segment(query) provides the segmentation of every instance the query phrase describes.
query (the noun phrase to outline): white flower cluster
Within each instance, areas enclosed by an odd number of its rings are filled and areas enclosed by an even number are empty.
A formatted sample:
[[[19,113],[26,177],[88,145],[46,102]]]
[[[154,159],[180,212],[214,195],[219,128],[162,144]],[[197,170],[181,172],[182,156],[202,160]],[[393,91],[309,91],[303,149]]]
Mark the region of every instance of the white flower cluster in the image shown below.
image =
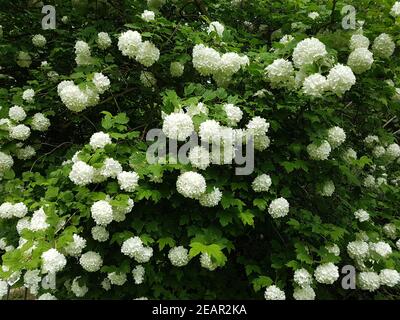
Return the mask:
[[[365,36],[361,34],[355,34],[351,37],[349,46],[352,51],[357,50],[355,49],[363,48],[368,49],[370,43],[369,39]]]
[[[111,137],[107,134],[101,131],[96,133],[95,133],[91,136],[89,144],[94,150],[98,149],[102,149],[107,145],[112,143]]]
[[[118,41],[118,47],[122,54],[122,55],[127,56],[132,59],[136,59],[136,61],[142,64],[147,67],[151,66],[159,59],[160,55],[159,51],[154,44],[148,41],[142,42],[142,38],[140,34],[136,31],[128,30],[120,35]]]
[[[359,74],[368,71],[371,67],[374,61],[373,57],[373,53],[371,52],[366,48],[357,48],[349,55],[347,65],[352,69],[354,73]]]
[[[280,218],[286,216],[289,212],[289,203],[285,198],[281,197],[272,201],[268,209],[268,211],[272,218],[277,219],[275,218]]]
[[[28,209],[25,204],[21,202],[14,204],[8,203],[10,202],[5,202],[0,205],[0,218],[3,219],[9,219],[13,217],[20,218],[24,217],[28,212]]]
[[[80,277],[77,277],[73,279],[71,287],[71,291],[73,292],[75,296],[79,298],[85,296],[88,291],[88,287],[85,284],[81,286],[79,283],[80,279]]]
[[[397,143],[393,143],[388,146],[385,151],[385,154],[388,159],[392,161],[395,160],[400,157],[400,147]]]
[[[165,135],[170,139],[174,139],[179,141],[183,141],[187,139],[194,131],[194,125],[192,119],[189,115],[182,112],[176,112],[168,115],[164,118],[163,125],[162,129]]]
[[[16,140],[24,141],[30,137],[31,131],[29,127],[23,124],[18,124],[20,125],[12,126],[9,130],[9,137]]]
[[[172,77],[181,77],[183,75],[184,69],[184,64],[183,64],[179,62],[171,62],[170,67],[170,72]]]
[[[77,161],[73,164],[71,172],[69,174],[69,179],[74,183],[77,185],[82,186],[89,184],[93,181],[94,173],[94,169],[92,166],[88,165],[82,161]]]
[[[213,262],[209,254],[205,253],[202,253],[200,257],[200,261],[201,267],[202,267],[210,271],[214,271],[218,266],[217,264]]]
[[[225,104],[223,107],[227,117],[229,126],[236,126],[241,120],[243,116],[243,114],[242,110],[238,107],[232,104]]]
[[[303,84],[302,91],[307,95],[314,97],[321,97],[325,91],[329,90],[328,83],[326,77],[318,73],[309,76],[304,79]]]
[[[89,251],[81,255],[79,262],[83,269],[89,272],[94,272],[99,271],[103,264],[103,260],[99,253],[93,251]]]
[[[314,276],[317,282],[324,284],[332,284],[339,278],[339,274],[338,267],[336,266],[332,263],[326,263],[321,265],[320,265],[316,268],[314,272]]]
[[[188,264],[189,263],[189,259],[188,250],[182,246],[177,246],[179,247],[175,247],[171,248],[168,254],[168,257],[171,262],[172,265],[178,267],[182,267]]]
[[[135,191],[138,186],[139,176],[136,172],[132,171],[132,172],[121,171],[123,172],[118,173],[117,178],[121,190],[123,190],[127,192],[131,192]]]
[[[253,180],[252,185],[252,187],[255,192],[267,192],[271,186],[272,185],[272,181],[269,175],[265,174],[263,174],[258,176]]]
[[[209,152],[205,147],[201,146],[194,146],[194,147],[190,149],[189,153],[188,158],[192,166],[199,169],[204,170],[209,166],[211,161]]]
[[[370,218],[369,213],[366,211],[362,209],[360,209],[354,212],[354,214],[355,218],[361,222],[364,222],[369,220]]]
[[[333,194],[335,190],[335,186],[333,181],[331,180],[327,180],[321,185],[320,186],[318,192],[321,196],[327,197],[331,197]]]
[[[307,146],[307,151],[311,159],[316,160],[327,160],[330,154],[332,149],[331,146],[328,141],[325,140],[320,143],[313,143]]]
[[[40,34],[37,34],[32,37],[32,41],[33,45],[37,47],[42,48],[46,45],[47,41],[45,37],[44,36]]]
[[[55,249],[53,248],[52,248],[42,253],[41,257],[42,259],[42,268],[44,273],[55,273],[61,271],[65,267],[67,262],[65,256]]]
[[[141,15],[142,20],[143,20],[147,22],[149,22],[155,20],[155,13],[152,11],[148,10],[144,10],[144,11]]]
[[[91,207],[91,211],[92,217],[98,225],[103,226],[105,226],[109,224],[113,221],[113,209],[112,207],[107,201],[103,200],[99,200],[94,203]]]
[[[206,183],[205,178],[200,174],[192,171],[183,173],[179,176],[176,183],[177,191],[185,197],[193,199],[197,199],[206,192]]]
[[[367,242],[363,241],[354,241],[347,244],[347,251],[349,255],[352,259],[364,259],[368,257],[369,253],[369,246]]]
[[[47,222],[47,216],[43,208],[39,208],[41,209],[36,210],[33,214],[28,227],[30,230],[35,232],[38,231],[45,230],[50,226]]]
[[[108,278],[111,284],[115,285],[120,286],[124,285],[127,280],[127,276],[125,273],[121,273],[113,272],[108,274]],[[107,285],[106,286],[107,288]]]
[[[296,300],[304,300],[302,301],[309,300],[315,300],[316,295],[314,290],[312,287],[308,286],[307,286],[303,288],[299,287],[294,289],[293,298]]]
[[[371,292],[378,290],[380,286],[380,278],[378,274],[374,272],[360,272],[357,277],[357,283],[359,288],[363,290],[367,290]]]
[[[76,234],[74,234],[73,237],[73,241],[66,246],[65,248],[65,252],[69,255],[75,257],[81,255],[82,251],[86,246],[86,240],[80,236]]]
[[[132,237],[124,241],[121,248],[121,252],[125,255],[130,256],[128,257],[133,258],[139,263],[144,263],[148,262],[153,255],[153,248],[144,246],[142,241],[139,237],[135,236],[137,237]]]
[[[112,43],[112,41],[108,33],[104,32],[99,32],[97,36],[96,42],[98,45],[100,49],[104,50],[110,47]]]
[[[386,59],[390,58],[393,54],[395,49],[395,44],[390,35],[386,34],[387,33],[382,33],[376,38],[375,39],[373,44],[372,47],[373,52],[375,56]]]
[[[155,87],[157,83],[157,79],[155,78],[154,74],[148,71],[142,71],[140,76],[140,80],[145,87],[150,88]]]
[[[47,131],[50,125],[50,121],[46,116],[41,113],[36,113],[32,118],[31,126],[32,130],[34,130],[42,132]]]
[[[396,18],[400,16],[400,2],[398,1],[396,1],[392,7],[390,13],[392,16]]]
[[[341,128],[337,126],[330,128],[327,133],[327,140],[329,143],[332,149],[334,149],[338,147],[344,143],[346,139],[346,135],[344,130]]]
[[[100,226],[94,226],[91,230],[91,232],[93,239],[99,242],[104,242],[108,240],[109,238],[109,232],[104,227]]]
[[[274,62],[265,68],[266,75],[268,79],[274,87],[290,86],[294,81],[294,69],[291,61],[283,59],[276,59]]]
[[[392,223],[388,223],[383,226],[383,230],[386,236],[391,239],[394,240],[397,238],[397,229],[396,225]]]
[[[34,99],[35,93],[33,89],[28,89],[24,90],[22,95],[22,99],[27,102],[30,103],[34,102]]]
[[[78,40],[75,45],[75,52],[76,56],[75,60],[78,66],[82,66],[91,64],[92,62],[91,54],[89,45],[85,41],[79,40]]]
[[[294,50],[293,55],[293,61],[296,67],[299,68],[312,64],[318,60],[326,56],[327,54],[326,47],[322,42],[315,38],[309,38],[299,42]]]
[[[285,292],[276,286],[274,285],[272,285],[267,287],[264,293],[264,296],[265,300],[286,300]]]
[[[391,246],[387,243],[383,241],[378,241],[380,242],[373,243],[369,243],[369,247],[370,253],[376,257],[381,258],[386,258],[390,255],[392,254],[392,250]]]
[[[305,268],[301,268],[301,269],[296,270],[294,274],[294,278],[293,279],[296,284],[302,288],[310,286],[312,283],[312,276]]]
[[[240,70],[249,64],[249,60],[247,56],[241,56],[233,52],[229,52],[222,55],[214,49],[207,47],[202,44],[196,45],[193,49],[193,66],[201,75],[206,76],[213,75],[214,79],[217,83],[217,84],[222,85],[229,82],[232,76]]]
[[[207,30],[208,34],[215,32],[221,39],[223,35],[223,33],[225,28],[224,27],[221,23],[217,21],[214,21],[210,23],[208,28]]]
[[[391,269],[384,269],[380,271],[379,275],[380,281],[380,285],[384,285],[389,287],[393,287],[400,283],[400,275],[398,271]]]
[[[351,68],[347,66],[340,64],[336,64],[330,71],[327,77],[328,85],[331,91],[339,96],[343,95],[346,91],[350,90],[352,86],[356,83],[356,78]]]
[[[210,193],[205,193],[200,196],[199,201],[200,204],[205,207],[214,207],[218,205],[222,198],[222,194],[223,195],[219,188],[214,187],[213,191],[209,192]]]
[[[132,270],[132,273],[135,284],[140,284],[144,282],[145,270],[143,266],[139,265]]]

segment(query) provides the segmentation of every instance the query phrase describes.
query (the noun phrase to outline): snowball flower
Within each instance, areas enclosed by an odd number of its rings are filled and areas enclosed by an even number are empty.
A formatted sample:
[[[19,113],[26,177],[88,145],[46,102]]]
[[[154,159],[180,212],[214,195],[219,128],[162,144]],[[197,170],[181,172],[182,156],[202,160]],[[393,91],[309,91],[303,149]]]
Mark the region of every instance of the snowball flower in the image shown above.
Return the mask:
[[[358,275],[357,279],[358,287],[363,290],[367,290],[371,292],[376,291],[380,286],[380,278],[378,274],[374,272],[360,272]]]
[[[180,141],[184,141],[193,133],[194,129],[194,125],[192,120],[190,116],[184,113],[172,113],[166,116],[164,120],[162,129],[165,135],[170,139],[174,139]]]
[[[122,53],[122,55],[127,56],[130,58],[135,58],[140,46],[142,42],[142,38],[140,34],[136,31],[128,30],[120,35],[118,41],[118,48]]]
[[[9,219],[13,217],[13,212],[14,212],[13,208],[13,204],[9,203],[10,202],[5,202],[0,205],[0,218],[5,219]]]
[[[12,157],[11,156],[0,151],[0,173],[4,172],[8,170],[13,166],[14,162]]]
[[[283,86],[289,84],[293,79],[294,73],[294,69],[292,64],[293,63],[289,61],[284,59],[275,59],[274,62],[265,68],[266,75],[268,79],[273,85],[278,86]]]
[[[73,239],[71,243],[70,242],[66,248],[65,246],[65,251],[68,255],[76,257],[80,255],[82,251],[86,246],[86,240],[82,237],[76,234],[74,234],[73,237]]]
[[[101,200],[100,201],[96,201],[91,207],[91,211],[92,217],[98,225],[103,226],[107,225],[111,223],[113,219],[113,212],[112,207],[107,201]]]
[[[388,223],[383,226],[383,230],[386,236],[391,239],[393,240],[396,239],[397,234],[397,230],[396,225],[395,225],[392,223]]]
[[[253,180],[252,185],[252,187],[255,192],[267,192],[271,186],[272,185],[272,181],[269,175],[265,174],[263,174],[258,176]]]
[[[211,32],[215,32],[217,33],[219,37],[223,37],[224,27],[220,22],[216,21],[214,21],[210,23],[208,28],[207,31],[209,35]]]
[[[50,120],[41,113],[35,113],[32,119],[31,126],[31,128],[34,130],[40,131],[42,132],[47,131],[50,125]]]
[[[256,116],[250,120],[246,127],[247,127],[248,133],[254,136],[258,136],[263,135],[268,132],[270,125],[265,119],[258,116]]]
[[[86,285],[80,286],[79,281],[80,277],[77,277],[72,281],[71,290],[74,294],[77,297],[81,297],[85,296],[88,291],[88,287]]]
[[[23,90],[22,98],[24,101],[29,102],[33,102],[34,100],[35,93],[33,89],[28,89],[24,91]]]
[[[136,60],[143,65],[147,67],[149,67],[155,63],[159,59],[160,55],[159,49],[152,43],[148,41],[142,42],[139,46],[136,56]]]
[[[396,1],[392,7],[390,13],[392,16],[396,18],[396,17],[400,16],[400,2],[398,1]]]
[[[308,15],[309,18],[313,20],[315,20],[320,17],[319,13],[317,12],[310,12]]]
[[[391,269],[383,269],[382,271],[381,269],[379,276],[381,285],[385,285],[391,287],[393,287],[397,285],[400,281],[400,275],[398,271]]]
[[[302,268],[295,271],[294,276],[294,282],[302,288],[310,286],[312,282],[312,276],[306,269]]]
[[[356,34],[352,36],[350,40],[350,45],[349,45],[351,50],[354,51],[355,49],[362,48],[368,49],[370,42],[368,38],[363,35],[359,34]]]
[[[297,45],[294,50],[293,55],[293,61],[296,67],[300,68],[304,66],[309,65],[315,62],[321,58],[327,55],[326,47],[322,42],[315,38],[310,38],[301,41]]]
[[[20,124],[16,126],[10,128],[9,133],[10,138],[18,140],[24,141],[30,137],[31,132],[29,127],[23,124]]]
[[[219,189],[219,188],[214,187],[213,191],[212,191],[208,193],[204,193],[204,194],[200,196],[199,201],[202,206],[207,207],[214,207],[218,205],[222,198],[222,193]]]
[[[121,164],[116,160],[112,158],[106,158],[101,169],[101,175],[108,178],[116,178],[120,172],[121,173],[123,170]]]
[[[91,136],[89,145],[95,150],[100,148],[101,149],[105,147],[107,145],[112,143],[111,138],[109,135],[101,131],[96,133],[95,133]]]
[[[74,112],[80,112],[87,108],[89,103],[89,99],[88,95],[72,82],[70,81],[62,81],[58,86],[58,93],[63,104],[70,110]]]
[[[351,68],[347,66],[340,64],[336,64],[330,71],[327,77],[328,84],[329,90],[330,90],[339,96],[343,95],[346,91],[350,90],[352,86],[356,83],[356,78]]]
[[[109,237],[109,233],[104,227],[100,226],[96,226],[91,229],[91,232],[93,239],[99,242],[103,242],[107,241]]]
[[[139,265],[132,270],[132,274],[134,279],[135,284],[139,284],[143,283],[145,274],[145,270],[143,266]]]
[[[314,276],[317,282],[324,284],[332,284],[339,278],[339,274],[338,267],[336,266],[332,263],[326,263],[321,265],[320,265],[316,268],[314,272]]]
[[[294,40],[294,37],[291,35],[285,35],[280,39],[279,43],[286,45],[287,44]]]
[[[387,33],[383,33],[377,37],[374,41],[372,48],[374,55],[378,57],[386,59],[393,55],[395,48],[395,44],[390,35],[386,34]]]
[[[177,246],[179,247],[175,247],[171,248],[168,254],[168,257],[171,262],[172,265],[178,267],[182,267],[188,264],[189,260],[188,250],[182,246]]]
[[[307,146],[307,151],[311,159],[316,160],[327,160],[329,156],[332,149],[328,141],[324,140],[319,144],[313,143]]]
[[[135,172],[134,171],[130,172],[122,171],[117,175],[117,179],[120,186],[120,189],[129,192],[133,192],[138,186],[139,175]]]
[[[380,241],[376,243],[370,243],[369,247],[371,252],[374,253],[380,257],[385,258],[387,258],[392,252],[392,250],[389,244],[385,242],[381,241]]]
[[[9,109],[9,118],[17,122],[23,121],[26,117],[27,116],[26,113],[22,107],[18,106],[14,106]]]
[[[108,33],[104,32],[99,32],[101,33],[98,33],[96,41],[100,49],[106,49],[111,46],[112,42],[112,41]]]
[[[41,257],[42,259],[42,268],[45,273],[55,273],[62,270],[65,266],[67,262],[65,256],[53,248],[50,249],[42,253]]]
[[[209,152],[205,147],[201,146],[196,146],[191,149],[190,149],[189,153],[188,158],[192,166],[199,169],[205,170],[210,164],[210,156]]]
[[[326,77],[325,77],[318,73],[316,73],[305,78],[303,84],[302,91],[307,95],[314,97],[321,97],[324,92],[328,89],[328,85]]]
[[[113,272],[108,274],[108,279],[110,280],[111,284],[121,286],[127,281],[127,277],[125,273],[121,273]]]
[[[178,62],[171,62],[170,67],[170,72],[172,77],[179,77],[183,75],[184,69],[184,65],[182,63]]]
[[[327,140],[332,148],[333,149],[338,147],[345,142],[346,138],[346,136],[345,131],[341,128],[337,126],[330,128],[327,132]]]
[[[49,293],[45,293],[41,295],[38,298],[38,300],[57,300],[57,298],[53,295]]]
[[[398,144],[394,143],[392,144],[390,144],[386,149],[386,155],[390,160],[394,160],[400,157],[400,146]]]
[[[364,259],[368,257],[369,251],[369,246],[367,242],[363,241],[354,241],[347,244],[347,251],[349,255],[352,259]]]
[[[100,255],[96,252],[90,251],[84,254],[80,257],[79,262],[83,269],[89,272],[95,272],[99,270],[103,264],[103,260]]]
[[[365,48],[357,48],[349,55],[347,65],[352,69],[354,73],[359,74],[369,70],[371,67],[374,61],[372,52]]]
[[[354,149],[350,148],[348,148],[343,154],[342,156],[343,160],[349,163],[354,160],[357,160],[357,153]]]
[[[28,209],[24,203],[20,202],[15,204],[14,204],[12,208],[13,216],[18,218],[22,218],[23,217],[28,213]]]
[[[335,256],[339,256],[340,254],[340,249],[337,244],[333,244],[325,247],[328,252],[335,255]]]
[[[271,285],[266,288],[264,295],[265,300],[284,300],[286,299],[285,292],[276,286],[275,285]]]
[[[210,271],[214,271],[218,266],[217,264],[213,262],[209,254],[205,253],[202,253],[200,257],[200,261],[201,267],[202,267]]]
[[[95,73],[92,81],[96,88],[97,92],[101,94],[108,90],[110,86],[110,81],[108,77],[101,73]]]
[[[269,214],[275,219],[276,218],[280,218],[286,216],[289,212],[289,204],[287,200],[285,198],[281,197],[272,201],[268,209]]]
[[[228,120],[228,124],[231,126],[235,126],[242,119],[243,113],[240,108],[235,106],[232,104],[225,104],[223,107],[226,114]]]
[[[145,10],[144,11],[141,15],[142,20],[147,21],[145,22],[149,22],[155,20],[155,13],[153,11]]]
[[[46,222],[47,218],[47,216],[42,207],[33,213],[30,223],[29,229],[32,231],[41,231],[47,229],[50,225]]]
[[[192,171],[183,173],[179,176],[176,183],[177,191],[185,197],[195,199],[199,198],[206,190],[206,182],[204,178],[201,174]]]
[[[136,236],[137,237],[132,237],[124,241],[121,248],[121,252],[125,255],[130,256],[128,257],[133,258],[139,263],[144,263],[149,261],[153,254],[153,249],[149,247],[144,247],[143,243],[140,238]]]
[[[309,300],[315,300],[315,292],[312,287],[307,286],[303,288],[299,287],[294,290],[293,297],[296,300],[300,300],[304,301]]]
[[[88,165],[82,161],[77,161],[73,164],[71,172],[69,174],[69,179],[74,183],[77,185],[82,186],[86,185],[92,182],[93,181],[94,173],[94,169],[92,166]]]
[[[193,49],[193,57],[192,62],[194,67],[201,75],[205,76],[213,74],[217,70],[219,66],[221,57],[219,53],[215,50],[211,48],[206,47],[202,44],[196,45]]]
[[[205,142],[210,143],[215,142],[213,143],[219,144],[220,143],[221,135],[221,127],[219,123],[217,121],[213,120],[206,120],[200,124],[199,131],[199,135],[202,141]]]
[[[380,158],[384,156],[386,152],[385,148],[382,146],[376,146],[372,151],[373,156],[376,158]]]
[[[318,193],[322,196],[327,197],[331,197],[333,194],[335,190],[335,186],[332,180],[326,180],[320,187],[320,189]]]
[[[359,220],[360,222],[364,222],[369,220],[370,218],[369,213],[366,211],[362,209],[360,209],[354,212],[354,214],[355,218]]]
[[[47,41],[45,37],[44,36],[40,34],[37,34],[32,37],[32,42],[34,46],[42,48],[46,45]]]

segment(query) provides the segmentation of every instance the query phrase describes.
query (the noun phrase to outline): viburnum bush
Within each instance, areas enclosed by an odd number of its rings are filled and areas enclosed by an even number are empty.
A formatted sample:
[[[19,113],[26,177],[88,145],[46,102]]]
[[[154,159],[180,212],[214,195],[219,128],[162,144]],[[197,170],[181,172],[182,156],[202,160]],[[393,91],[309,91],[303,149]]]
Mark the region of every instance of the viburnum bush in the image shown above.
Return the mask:
[[[39,299],[328,299],[400,299],[400,147],[397,143],[400,132],[400,71],[399,66],[400,2],[389,0],[326,1],[174,0],[98,0],[47,1],[56,7],[56,29],[42,29],[42,2],[30,0],[2,2],[0,36],[0,264],[0,297],[5,297],[9,288],[25,287]],[[149,163],[147,153],[153,142],[145,137],[156,128],[181,147],[196,132],[202,143],[187,150],[187,161],[174,161],[172,156]],[[254,148],[254,170],[248,174],[237,174],[235,146],[239,142]],[[356,268],[356,287],[348,290],[342,284],[344,266]],[[216,156],[203,145],[216,144],[222,152]]]

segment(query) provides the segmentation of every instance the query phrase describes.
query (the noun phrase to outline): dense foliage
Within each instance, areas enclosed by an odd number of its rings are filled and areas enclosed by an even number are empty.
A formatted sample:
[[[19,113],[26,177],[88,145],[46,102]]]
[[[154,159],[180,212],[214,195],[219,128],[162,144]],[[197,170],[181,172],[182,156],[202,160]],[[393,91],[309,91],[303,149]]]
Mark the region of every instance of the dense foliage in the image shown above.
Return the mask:
[[[133,299],[137,298],[160,299],[398,299],[400,279],[400,191],[400,148],[396,143],[399,133],[400,83],[399,73],[400,5],[393,0],[368,1],[182,0],[97,0],[48,1],[56,7],[56,29],[42,30],[42,3],[32,0],[3,2],[0,14],[0,175],[0,297],[6,295],[8,286],[25,287],[42,299]],[[236,165],[212,158],[206,149],[197,147],[189,152],[189,163],[147,163],[146,152],[151,142],[146,140],[147,132],[157,127],[181,146],[195,130],[203,142],[221,141],[222,149],[230,151],[232,140],[255,144],[255,170],[249,175],[236,175]],[[357,271],[356,289],[345,290],[342,286],[342,266],[354,266]],[[43,277],[56,274],[55,286],[42,284]],[[341,11],[345,5],[354,5],[356,17],[352,22],[352,9]]]

